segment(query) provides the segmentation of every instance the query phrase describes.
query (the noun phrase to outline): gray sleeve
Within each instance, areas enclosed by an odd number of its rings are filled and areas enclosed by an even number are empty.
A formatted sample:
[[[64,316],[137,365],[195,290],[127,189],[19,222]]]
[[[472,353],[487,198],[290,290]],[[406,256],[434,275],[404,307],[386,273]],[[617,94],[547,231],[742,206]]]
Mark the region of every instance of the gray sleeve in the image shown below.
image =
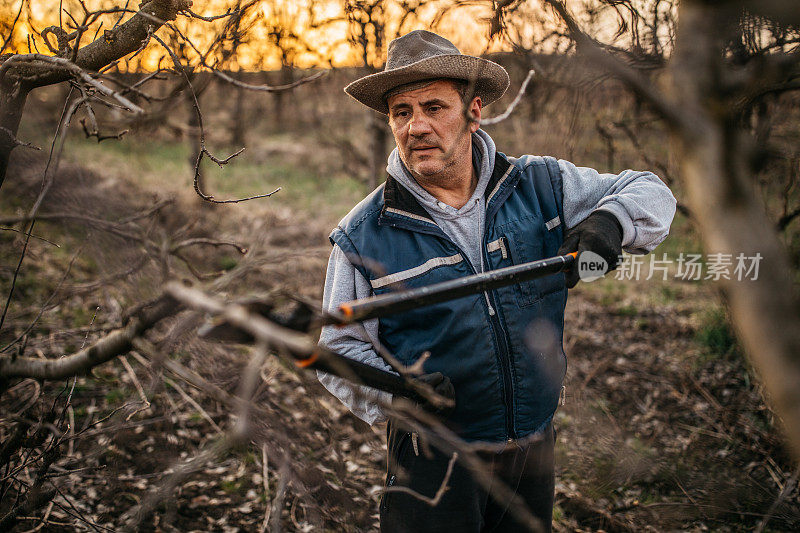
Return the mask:
[[[319,344],[338,353],[367,364],[392,372],[391,368],[375,351],[369,338],[377,339],[378,329],[378,319],[374,319],[363,322],[363,328],[356,324],[342,327],[326,326],[322,328]],[[355,299],[370,296],[372,292],[369,282],[357,271],[338,246],[334,246],[329,260],[324,289],[323,306],[326,310],[334,310],[342,303]],[[325,388],[340,400],[355,415],[370,425],[385,421],[387,417],[382,410],[380,404],[391,402],[391,394],[368,387],[354,385],[346,380],[318,371],[318,378]]]
[[[605,174],[591,168],[577,166],[565,160],[558,160],[562,175],[563,189],[563,208],[566,228],[571,228],[578,224],[596,209],[602,209],[610,212],[616,216],[623,229],[623,247],[625,251],[635,254],[645,254],[651,251],[667,237],[676,208],[676,201],[670,190],[655,174],[645,171],[626,170],[618,174]]]

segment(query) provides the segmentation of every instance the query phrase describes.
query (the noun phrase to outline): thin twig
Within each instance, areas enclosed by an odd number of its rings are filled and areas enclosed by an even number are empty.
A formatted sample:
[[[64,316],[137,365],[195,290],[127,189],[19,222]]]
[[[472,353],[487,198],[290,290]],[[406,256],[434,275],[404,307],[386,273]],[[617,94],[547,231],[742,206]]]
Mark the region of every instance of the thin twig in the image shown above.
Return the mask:
[[[449,489],[448,484],[455,464],[458,458],[458,452],[453,452],[446,471],[439,488],[433,497],[428,497],[419,493],[408,487],[404,486],[395,485],[385,488],[381,491],[386,493],[393,492],[398,492],[407,494],[423,502],[432,507],[436,507],[445,493]]]
[[[183,14],[188,14],[192,18],[200,19],[206,22],[209,22],[239,14],[239,10],[232,11],[231,12],[229,8],[225,13],[218,15],[204,16],[197,14],[190,9],[186,9],[181,12]]]
[[[226,82],[237,87],[248,90],[262,92],[278,92],[290,90],[307,83],[317,80],[323,76],[327,75],[328,71],[322,71],[288,84],[276,86],[264,85],[255,85],[242,82],[222,72],[207,65],[204,65],[216,76]]]
[[[171,253],[174,253],[186,247],[198,245],[208,245],[218,247],[228,246],[236,249],[241,254],[246,254],[248,250],[235,242],[218,240],[206,238],[191,238],[183,241],[175,245],[170,249]]]
[[[512,102],[502,114],[495,117],[483,119],[480,122],[481,126],[496,124],[508,118],[513,112],[521,100],[530,81],[536,72],[532,69],[530,69],[517,94]]]
[[[37,235],[31,235],[31,239],[32,238],[45,242],[54,246],[60,249],[60,245],[47,239]],[[14,228],[6,227],[0,227],[0,231],[8,231],[15,232],[21,234],[27,235],[26,233],[21,231]]]
[[[150,407],[150,403],[145,393],[143,388],[130,364],[125,356],[121,355],[119,359],[128,375],[131,379],[141,399],[142,407],[132,412],[126,417],[126,421],[131,419],[137,413]]]
[[[266,533],[268,526],[271,512],[270,497],[269,492],[270,494],[268,475],[268,457],[266,444],[262,444],[261,448],[262,458],[262,482],[264,489],[264,501],[268,502],[265,508],[265,515],[260,529],[260,533]]]
[[[184,400],[197,410],[200,415],[209,422],[214,429],[219,433],[223,432],[222,428],[216,423],[206,410],[187,393],[174,381],[164,376],[164,381],[178,392]]]
[[[193,182],[196,193],[205,201],[217,204],[223,204],[238,203],[251,200],[269,197],[281,190],[280,187],[269,193],[239,199],[227,200],[216,200],[212,195],[208,195],[201,191],[199,183],[200,179],[200,167],[203,157],[207,156],[220,165],[226,164],[234,157],[242,152],[242,149],[224,159],[215,158],[207,149],[205,145],[205,133],[202,115],[196,93],[184,66],[180,62],[179,58],[175,54],[167,45],[164,41],[154,34],[153,39],[160,43],[169,54],[172,59],[176,71],[184,76],[186,85],[192,97],[193,106],[198,120],[198,126],[200,129],[200,147],[195,164]]]

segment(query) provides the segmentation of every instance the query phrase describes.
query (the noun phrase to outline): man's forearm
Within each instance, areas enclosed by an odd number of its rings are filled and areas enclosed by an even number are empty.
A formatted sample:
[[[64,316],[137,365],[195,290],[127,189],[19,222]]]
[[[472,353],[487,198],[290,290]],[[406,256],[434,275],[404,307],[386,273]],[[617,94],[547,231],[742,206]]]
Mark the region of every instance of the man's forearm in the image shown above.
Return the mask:
[[[562,174],[564,221],[567,228],[575,227],[596,209],[607,210],[617,217],[623,230],[623,247],[627,252],[642,254],[650,252],[667,237],[675,212],[676,200],[667,186],[654,173],[626,170],[619,174],[602,174],[591,168],[578,167],[567,161],[559,160],[559,166]]]

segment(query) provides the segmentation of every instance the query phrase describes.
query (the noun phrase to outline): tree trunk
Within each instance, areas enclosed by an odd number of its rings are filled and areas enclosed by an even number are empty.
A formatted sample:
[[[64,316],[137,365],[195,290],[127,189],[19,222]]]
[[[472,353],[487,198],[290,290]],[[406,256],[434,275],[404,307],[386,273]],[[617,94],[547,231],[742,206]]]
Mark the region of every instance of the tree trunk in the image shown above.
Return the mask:
[[[187,86],[184,92],[184,99],[188,114],[187,126],[187,141],[189,149],[188,163],[192,173],[195,173],[195,166],[201,150],[201,133],[199,117],[195,108],[195,102],[191,92]],[[202,168],[202,164],[197,170],[198,185],[201,191],[205,191]],[[199,105],[200,94],[195,94]]]
[[[274,103],[274,118],[276,126],[280,130],[285,128],[284,120],[286,116],[285,109],[287,104],[286,91],[277,91],[273,93]],[[279,80],[278,85],[286,85],[292,83],[294,80],[294,68],[290,65],[283,65],[280,70]]]
[[[707,253],[731,254],[734,261],[739,252],[749,256],[761,253],[760,269],[756,280],[722,280],[724,295],[729,305],[736,330],[753,365],[763,380],[775,411],[782,420],[785,431],[796,457],[800,456],[800,321],[800,305],[793,289],[793,278],[790,264],[772,223],[765,213],[756,191],[749,158],[748,139],[735,119],[721,102],[724,98],[721,75],[724,40],[721,22],[734,15],[715,5],[687,1],[681,4],[679,17],[680,25],[671,73],[673,100],[682,103],[684,112],[692,118],[690,126],[674,132],[690,206],[696,217]]]
[[[11,152],[19,143],[16,137],[29,89],[21,84],[7,80],[0,85],[0,187],[2,187]]]
[[[386,147],[388,138],[387,127],[385,123],[385,116],[376,112],[370,112],[369,126],[368,128],[371,140],[370,161],[369,175],[367,183],[370,191],[376,188],[378,184],[382,182],[384,178],[387,161]]]
[[[245,103],[245,89],[239,87],[234,89],[236,93],[233,112],[231,128],[231,144],[235,147],[240,147],[245,145],[246,124]]]

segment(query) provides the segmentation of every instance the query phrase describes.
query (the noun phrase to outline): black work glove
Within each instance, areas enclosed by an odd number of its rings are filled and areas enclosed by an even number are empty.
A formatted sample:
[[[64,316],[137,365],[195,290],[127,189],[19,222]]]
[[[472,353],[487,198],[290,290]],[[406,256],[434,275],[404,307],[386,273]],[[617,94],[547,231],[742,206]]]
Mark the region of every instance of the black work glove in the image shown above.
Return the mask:
[[[567,231],[563,243],[558,251],[558,255],[564,255],[571,252],[578,252],[578,261],[582,252],[589,251],[596,253],[604,259],[608,265],[606,273],[617,268],[618,260],[622,252],[622,241],[623,233],[622,228],[616,216],[606,210],[596,210],[580,223]],[[578,262],[576,261],[571,269],[566,272],[566,284],[568,288],[573,288],[579,280]]]
[[[413,379],[425,383],[433,388],[434,392],[440,396],[451,399],[455,402],[455,393],[453,384],[448,377],[439,372],[436,372],[428,374],[424,374]],[[452,413],[455,407],[443,408],[438,408],[423,400],[418,403],[420,408],[426,411],[439,416],[445,417]]]

